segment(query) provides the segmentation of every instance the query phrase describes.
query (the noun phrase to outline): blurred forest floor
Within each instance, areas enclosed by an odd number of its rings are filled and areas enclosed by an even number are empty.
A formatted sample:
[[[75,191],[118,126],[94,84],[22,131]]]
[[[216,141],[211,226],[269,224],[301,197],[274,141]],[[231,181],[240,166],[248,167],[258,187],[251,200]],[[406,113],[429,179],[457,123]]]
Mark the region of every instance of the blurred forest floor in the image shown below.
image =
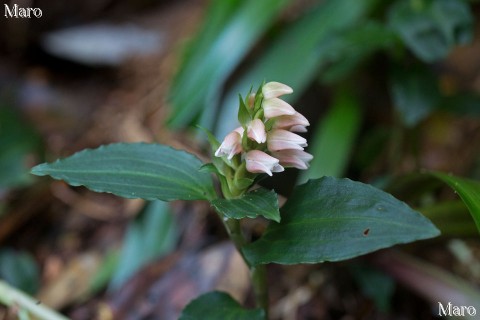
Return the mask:
[[[80,2],[32,1],[45,12],[43,18],[24,21],[0,18],[0,107],[10,110],[0,115],[21,132],[11,133],[28,146],[22,154],[21,165],[27,168],[43,161],[52,161],[80,150],[114,142],[155,141],[190,151],[205,159],[207,155],[203,146],[192,132],[172,131],[163,125],[170,109],[166,97],[179,60],[179,54],[187,39],[197,31],[208,2],[196,0],[168,1],[102,1],[87,0]],[[0,276],[36,297],[43,303],[74,319],[175,319],[186,303],[202,292],[216,288],[227,290],[250,306],[254,305],[248,283],[248,273],[232,247],[224,242],[226,236],[221,223],[206,203],[175,202],[170,209],[160,208],[174,218],[166,224],[175,226],[176,234],[167,239],[153,235],[151,240],[155,245],[170,241],[164,255],[158,258],[154,252],[145,257],[141,251],[152,251],[147,240],[131,241],[129,260],[155,259],[132,276],[126,271],[118,276],[121,247],[125,249],[126,233],[133,239],[142,233],[155,234],[149,227],[159,226],[147,218],[144,200],[125,200],[108,194],[93,193],[83,188],[72,188],[62,182],[23,176],[19,183],[11,186],[0,185]],[[269,269],[272,317],[277,319],[432,319],[432,305],[423,295],[372,267],[389,258],[388,252],[333,264],[290,266],[270,265]],[[130,23],[158,35],[157,48],[147,54],[126,58],[116,62],[97,60],[93,63],[74,62],[66,56],[52,54],[41,42],[45,35],[59,27],[93,22],[116,25]],[[439,115],[428,119],[421,136],[421,157],[424,168],[453,171],[458,174],[477,161],[480,144],[480,120]],[[401,247],[410,254],[415,255],[476,285],[480,285],[480,245],[477,236],[459,240],[440,239]],[[477,31],[474,44],[467,49],[459,49],[450,55],[444,66],[456,76],[444,76],[444,91],[459,83],[477,81],[472,84],[480,94],[480,41]],[[388,113],[371,107],[367,112],[367,123],[387,121]],[[369,181],[382,169],[380,164],[369,171],[352,171],[353,178]],[[398,160],[397,171],[408,172],[412,160],[408,158]],[[255,237],[267,223],[260,221],[246,227]],[[15,310],[4,308],[0,310],[0,319],[16,319]],[[288,14],[295,15],[296,7],[308,6],[310,1],[298,1]],[[444,197],[454,199],[455,195],[443,190]],[[373,100],[385,98],[370,92]],[[464,260],[457,252],[467,252]]]

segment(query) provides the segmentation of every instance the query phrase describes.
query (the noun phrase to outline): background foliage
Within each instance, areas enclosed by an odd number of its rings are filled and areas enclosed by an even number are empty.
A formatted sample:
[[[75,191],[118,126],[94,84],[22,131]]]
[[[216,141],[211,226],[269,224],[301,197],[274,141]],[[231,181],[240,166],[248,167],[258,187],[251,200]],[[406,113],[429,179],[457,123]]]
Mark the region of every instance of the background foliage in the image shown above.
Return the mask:
[[[262,180],[261,185],[273,189],[288,198],[295,186],[321,176],[346,177],[382,188],[429,218],[443,233],[439,239],[378,253],[340,265],[303,266],[293,271],[287,267],[272,266],[273,318],[337,318],[348,315],[361,318],[363,309],[370,316],[413,317],[409,310],[430,310],[429,303],[460,296],[466,301],[477,301],[480,279],[478,254],[480,154],[479,123],[480,107],[478,25],[478,2],[460,0],[395,0],[258,1],[254,0],[170,1],[115,2],[111,3],[91,1],[44,7],[44,19],[15,25],[7,21],[0,32],[0,158],[0,223],[1,259],[0,278],[73,317],[80,315],[92,318],[102,311],[96,302],[100,300],[120,319],[130,313],[138,317],[177,318],[171,296],[185,303],[222,280],[209,278],[211,264],[201,264],[205,249],[225,238],[207,205],[174,203],[169,209],[162,202],[145,203],[99,195],[34,178],[27,172],[32,165],[112,142],[159,142],[196,153],[201,159],[206,153],[203,136],[193,133],[197,124],[213,131],[219,140],[235,126],[238,93],[244,94],[264,81],[282,81],[295,89],[288,101],[311,121],[308,151],[316,156],[309,170],[301,174],[291,169],[285,175]],[[165,44],[163,53],[113,66],[85,65],[69,62],[67,56],[53,56],[41,41],[52,29],[70,27],[75,23],[131,21],[134,12],[140,21],[153,21]],[[174,194],[162,200],[210,198],[212,187],[205,181],[206,172],[192,174],[200,183],[190,194]],[[266,229],[273,236],[276,227],[266,227],[261,218],[247,228],[255,239]],[[203,299],[217,299],[249,317],[259,310],[240,311],[238,305],[220,293]],[[263,214],[284,223],[278,213],[266,203]],[[184,276],[194,273],[211,280],[210,286]],[[81,47],[87,47],[98,31],[85,33]],[[350,306],[339,306],[337,297],[354,297]],[[77,291],[61,290],[64,283],[76,283]],[[242,272],[220,265],[240,279]],[[153,306],[145,296],[164,303]],[[298,292],[304,293],[305,302],[298,302]],[[280,308],[290,301],[293,311]],[[111,39],[127,39],[126,34],[116,35]],[[71,16],[69,24],[58,17]],[[104,46],[92,45],[100,54]],[[147,301],[146,306],[136,304],[137,300]],[[246,289],[237,298],[247,297]]]

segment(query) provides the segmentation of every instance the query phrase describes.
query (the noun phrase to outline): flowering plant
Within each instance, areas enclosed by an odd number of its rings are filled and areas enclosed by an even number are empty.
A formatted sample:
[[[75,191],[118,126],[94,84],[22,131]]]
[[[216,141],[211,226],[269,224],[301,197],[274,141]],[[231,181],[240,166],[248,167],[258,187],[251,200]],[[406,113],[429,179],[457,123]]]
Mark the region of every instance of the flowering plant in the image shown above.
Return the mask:
[[[308,162],[314,157],[303,150],[307,145],[306,139],[292,132],[306,132],[306,126],[310,126],[307,119],[279,97],[294,91],[286,85],[276,82],[269,82],[262,86],[257,93],[250,93],[246,102],[240,96],[240,104],[238,114],[238,119],[241,125],[229,133],[220,145],[211,136],[210,141],[215,150],[215,157],[220,157],[222,161],[214,160],[215,172],[221,183],[222,193],[225,198],[234,198],[243,194],[252,184],[256,175],[260,173],[265,173],[272,177],[272,172],[282,172],[287,167],[294,167],[300,169],[308,169]]]
[[[296,187],[281,211],[275,191],[257,187],[258,178],[263,174],[272,175],[289,167],[307,169],[312,156],[303,150],[307,145],[307,140],[296,133],[306,132],[309,121],[279,97],[293,92],[291,88],[278,82],[268,82],[260,86],[256,93],[250,92],[243,100],[240,96],[238,116],[240,126],[229,133],[220,144],[212,134],[207,132],[214,155],[211,163],[204,164],[192,154],[160,144],[132,143],[117,143],[79,152],[70,157],[34,167],[32,173],[38,175],[49,175],[56,179],[62,179],[74,186],[82,185],[97,192],[109,192],[122,197],[169,201],[174,200],[208,200],[222,220],[229,235],[251,272],[252,285],[257,308],[253,310],[244,309],[226,293],[215,292],[206,294],[194,300],[185,308],[181,319],[217,319],[234,318],[266,319],[268,315],[268,289],[266,279],[266,265],[270,263],[293,264],[344,260],[397,244],[433,237],[440,233],[430,221],[387,193],[363,183],[329,177],[315,179]],[[260,217],[272,220],[262,236],[253,242],[244,235],[241,224],[243,220]],[[221,189],[216,191],[210,172],[215,174]]]

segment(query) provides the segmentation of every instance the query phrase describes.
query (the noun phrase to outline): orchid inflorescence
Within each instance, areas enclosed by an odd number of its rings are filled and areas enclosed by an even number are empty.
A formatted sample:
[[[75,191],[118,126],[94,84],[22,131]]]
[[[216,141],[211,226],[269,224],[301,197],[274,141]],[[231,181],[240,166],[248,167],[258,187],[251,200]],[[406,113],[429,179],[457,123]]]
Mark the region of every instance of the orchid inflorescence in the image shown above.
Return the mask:
[[[308,120],[290,105],[278,97],[294,92],[289,86],[278,82],[269,82],[262,85],[256,93],[250,93],[244,101],[241,96],[238,114],[238,119],[241,125],[229,133],[215,151],[215,156],[223,161],[214,160],[214,164],[221,183],[224,196],[235,197],[244,193],[253,182],[254,178],[260,173],[265,173],[272,177],[272,172],[282,172],[287,167],[292,167],[300,169],[308,169],[308,162],[314,157],[303,150],[307,145],[307,140],[294,132],[302,133],[307,132],[306,128],[309,124]]]

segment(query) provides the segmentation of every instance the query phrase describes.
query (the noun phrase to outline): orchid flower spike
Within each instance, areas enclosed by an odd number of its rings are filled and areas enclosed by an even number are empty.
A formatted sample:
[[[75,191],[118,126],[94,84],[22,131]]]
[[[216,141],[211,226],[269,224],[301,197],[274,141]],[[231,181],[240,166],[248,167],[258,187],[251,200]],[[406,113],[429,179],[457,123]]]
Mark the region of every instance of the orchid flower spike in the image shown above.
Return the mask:
[[[265,173],[271,176],[275,172],[283,172],[285,167],[291,167],[299,169],[307,169],[313,156],[303,150],[307,145],[307,140],[294,132],[306,132],[310,122],[288,103],[279,98],[283,95],[293,93],[292,88],[279,82],[269,82],[260,87],[258,92],[249,94],[245,99],[241,98],[238,119],[241,126],[228,134],[215,152],[215,157],[223,157],[222,161],[213,161],[218,170],[216,174],[222,176],[221,180],[222,190],[230,197],[240,196],[249,189],[257,174]]]

